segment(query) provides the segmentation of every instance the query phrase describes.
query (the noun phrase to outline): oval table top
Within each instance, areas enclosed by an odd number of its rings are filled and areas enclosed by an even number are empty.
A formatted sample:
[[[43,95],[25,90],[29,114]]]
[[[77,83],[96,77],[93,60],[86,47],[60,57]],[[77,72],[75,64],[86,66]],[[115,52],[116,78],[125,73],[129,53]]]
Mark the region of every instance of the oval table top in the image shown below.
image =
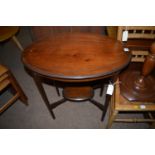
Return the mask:
[[[96,34],[84,33],[66,33],[59,35],[45,39],[41,41],[35,42],[33,44],[26,48],[22,55],[22,60],[25,66],[32,71],[36,72],[42,75],[52,78],[68,80],[79,80],[90,79],[102,77],[111,74],[120,70],[128,64],[130,60],[130,55],[124,52],[122,45],[120,41],[114,40],[106,36]]]

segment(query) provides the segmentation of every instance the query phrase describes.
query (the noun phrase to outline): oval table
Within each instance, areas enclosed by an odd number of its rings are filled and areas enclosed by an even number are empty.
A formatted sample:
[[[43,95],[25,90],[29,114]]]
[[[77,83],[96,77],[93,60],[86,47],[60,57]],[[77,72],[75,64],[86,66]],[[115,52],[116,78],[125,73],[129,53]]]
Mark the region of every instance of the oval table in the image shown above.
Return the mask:
[[[25,66],[32,73],[35,82],[53,118],[55,118],[53,111],[54,108],[63,103],[67,100],[76,101],[83,101],[88,100],[99,108],[105,113],[106,107],[93,99],[93,90],[91,86],[77,86],[76,83],[84,83],[97,80],[102,79],[116,75],[120,70],[127,66],[130,61],[130,54],[123,51],[122,43],[120,41],[114,40],[106,36],[96,34],[82,33],[73,33],[71,34],[67,33],[63,33],[63,34],[48,38],[45,39],[38,42],[34,42],[33,44],[26,48],[22,55],[22,60]],[[47,97],[42,85],[42,78],[47,78],[53,80],[75,84],[75,87],[66,86],[63,90],[63,99],[57,102],[50,104]]]

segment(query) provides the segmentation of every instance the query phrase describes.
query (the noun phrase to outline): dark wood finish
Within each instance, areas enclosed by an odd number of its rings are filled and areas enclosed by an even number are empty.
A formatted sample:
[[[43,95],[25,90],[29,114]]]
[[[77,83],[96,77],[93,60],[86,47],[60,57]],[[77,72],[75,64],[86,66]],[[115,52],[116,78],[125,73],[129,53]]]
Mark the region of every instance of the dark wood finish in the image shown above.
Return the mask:
[[[41,77],[39,77],[39,74],[38,76],[35,72],[33,75],[34,81],[35,82],[38,89],[47,107],[50,112],[50,113],[53,118],[54,120],[55,118],[55,116],[51,108],[50,103],[44,89],[42,85]]]
[[[29,46],[23,53],[22,58],[24,65],[31,70],[43,75],[61,80],[70,80],[91,79],[100,77],[102,78],[106,75],[114,73],[123,68],[129,63],[130,59],[128,54],[124,53],[121,42],[117,41],[101,35],[86,34],[78,33],[72,34],[62,34],[55,37],[51,37],[45,40],[36,43]]]
[[[109,104],[111,99],[111,95],[107,94],[106,93],[106,98],[104,106],[105,111],[104,109],[102,113],[101,121],[105,121],[104,120],[106,113],[107,108],[108,110],[108,106]]]
[[[150,54],[151,55],[148,55],[145,61],[141,71],[139,70],[128,70],[120,76],[120,81],[122,82],[121,89],[121,94],[130,101],[139,101],[154,102],[155,100],[155,78],[154,76],[150,74],[154,68],[155,66],[155,43],[153,43],[151,47]]]
[[[47,38],[41,41],[35,42],[24,51],[22,56],[22,60],[24,64],[33,74],[35,82],[53,118],[55,118],[54,114],[52,110],[63,103],[67,100],[78,101],[83,101],[87,100],[103,111],[102,121],[105,114],[107,106],[102,104],[98,102],[93,99],[93,90],[91,86],[86,85],[82,87],[77,86],[77,84],[87,82],[94,81],[98,79],[102,79],[106,77],[114,75],[128,64],[130,60],[130,53],[124,53],[121,42],[109,38],[105,36],[95,34],[85,33],[71,33],[73,34],[61,33],[63,34],[52,37]],[[50,104],[41,83],[42,83],[42,78],[46,78],[54,80],[66,82],[73,83],[73,87],[67,86],[63,91],[63,96],[64,98],[54,103]]]
[[[44,89],[42,85],[42,77],[40,77],[40,75],[36,73],[33,73],[33,77],[37,87],[50,113],[53,119],[55,119],[56,118],[54,113],[53,110],[54,109],[58,106],[62,104],[68,100],[81,102],[82,101],[89,101],[100,109],[101,109],[103,114],[101,120],[102,121],[103,121],[107,108],[108,101],[105,105],[104,105],[94,100],[93,97],[94,94],[93,89],[92,87],[66,87],[63,91],[63,98],[53,103],[50,103]]]
[[[51,110],[55,108],[65,102],[67,100],[64,98],[60,100],[55,102],[50,105]]]
[[[104,82],[101,86],[100,94],[100,98],[103,94],[104,88]]]
[[[88,87],[68,87],[64,88],[63,93],[64,97],[69,100],[74,101],[82,101],[87,100],[93,97],[94,93],[93,95],[93,88],[91,87],[86,86]]]

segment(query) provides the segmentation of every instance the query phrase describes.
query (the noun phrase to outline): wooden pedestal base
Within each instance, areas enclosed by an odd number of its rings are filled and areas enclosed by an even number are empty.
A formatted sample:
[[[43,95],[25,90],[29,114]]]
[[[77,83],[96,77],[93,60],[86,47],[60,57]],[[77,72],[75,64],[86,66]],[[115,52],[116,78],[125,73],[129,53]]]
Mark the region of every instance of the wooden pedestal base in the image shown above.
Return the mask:
[[[120,83],[121,95],[122,95],[127,99],[130,101],[137,101],[150,102],[154,102],[155,100],[155,78],[151,75],[148,76],[144,78],[145,77],[141,76],[141,71],[139,70],[129,70],[120,76],[121,85]]]
[[[134,101],[151,102],[155,102],[155,78],[152,74],[153,71],[155,67],[155,42],[151,45],[150,52],[150,53],[145,60],[142,69],[138,70],[133,69],[131,70],[129,69],[120,76],[121,86],[120,88],[122,93],[121,94],[130,101]]]

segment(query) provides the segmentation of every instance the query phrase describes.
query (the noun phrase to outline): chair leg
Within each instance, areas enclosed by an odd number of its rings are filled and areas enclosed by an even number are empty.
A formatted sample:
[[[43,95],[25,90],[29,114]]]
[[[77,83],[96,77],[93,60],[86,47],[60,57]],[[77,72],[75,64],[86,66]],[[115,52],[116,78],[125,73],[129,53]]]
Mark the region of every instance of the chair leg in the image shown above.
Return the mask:
[[[155,129],[155,122],[154,122],[150,124],[149,125],[150,130],[151,129]]]
[[[16,37],[17,36],[13,36],[12,39],[13,41],[22,52],[24,49],[19,41]]]
[[[14,89],[18,92],[20,96],[19,99],[26,105],[28,105],[28,100],[25,94],[22,89],[13,75],[10,71],[8,72],[10,81]]]
[[[11,106],[19,97],[19,93],[16,93],[6,104],[1,107],[0,108],[0,114],[1,114]]]
[[[149,124],[149,128],[154,129],[155,127],[155,122],[150,122]],[[148,112],[148,117],[153,120],[155,119],[151,112]]]
[[[108,123],[106,128],[108,129],[111,128],[112,124],[114,121],[118,113],[119,112],[115,110],[113,111],[112,112],[112,113],[109,117]]]

